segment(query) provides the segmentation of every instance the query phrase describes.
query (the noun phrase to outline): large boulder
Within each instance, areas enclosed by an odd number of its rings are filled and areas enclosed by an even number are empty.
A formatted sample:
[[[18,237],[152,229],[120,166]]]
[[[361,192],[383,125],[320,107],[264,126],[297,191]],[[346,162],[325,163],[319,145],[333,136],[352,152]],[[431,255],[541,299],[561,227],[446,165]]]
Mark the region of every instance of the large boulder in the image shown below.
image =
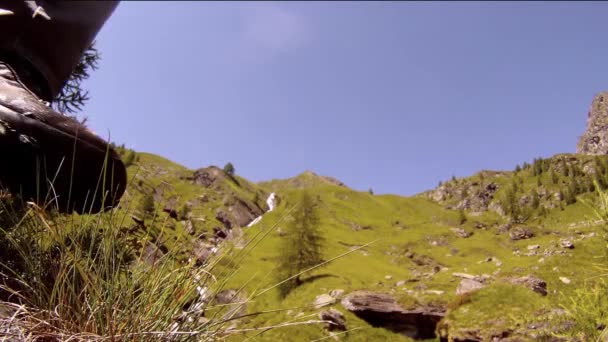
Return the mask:
[[[577,145],[577,153],[592,155],[603,155],[608,154],[608,92],[603,92],[596,95],[593,100],[588,115],[587,126],[583,135],[581,136]]]
[[[403,334],[416,339],[430,339],[435,338],[435,330],[437,323],[445,316],[445,308],[425,306],[421,306],[409,309],[402,308],[393,297],[388,294],[366,291],[356,291],[344,297],[341,302],[345,308],[375,327],[382,327],[397,333]]]

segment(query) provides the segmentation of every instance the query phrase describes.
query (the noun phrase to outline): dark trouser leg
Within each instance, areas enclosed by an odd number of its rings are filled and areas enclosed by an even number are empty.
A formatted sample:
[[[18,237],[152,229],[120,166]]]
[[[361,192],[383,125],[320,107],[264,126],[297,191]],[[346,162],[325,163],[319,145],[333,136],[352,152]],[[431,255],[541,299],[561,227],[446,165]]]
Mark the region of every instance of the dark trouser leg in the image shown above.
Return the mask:
[[[0,62],[0,186],[7,188],[11,193],[20,195],[25,200],[31,200],[41,205],[47,205],[62,212],[96,212],[116,206],[126,187],[126,170],[117,153],[109,147],[105,141],[74,120],[52,110],[32,92],[28,90],[15,71],[7,64]]]

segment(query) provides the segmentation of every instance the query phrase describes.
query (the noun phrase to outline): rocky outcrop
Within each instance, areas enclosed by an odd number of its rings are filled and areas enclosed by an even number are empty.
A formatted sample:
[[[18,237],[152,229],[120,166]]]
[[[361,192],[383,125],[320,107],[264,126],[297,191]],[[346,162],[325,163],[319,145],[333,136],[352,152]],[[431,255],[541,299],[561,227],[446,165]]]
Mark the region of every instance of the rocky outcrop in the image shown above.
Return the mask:
[[[240,227],[245,227],[256,218],[263,214],[263,211],[258,207],[250,204],[236,197],[234,203],[228,207],[228,211],[230,218],[234,225]]]
[[[596,95],[593,100],[588,114],[587,125],[586,129],[583,135],[581,136],[577,145],[577,153],[592,155],[604,155],[608,154],[608,92],[603,92]]]
[[[233,223],[232,222],[228,216],[228,214],[222,210],[217,210],[215,218],[220,222],[223,224],[226,229],[230,229],[233,227]]]
[[[210,167],[198,169],[190,176],[185,178],[189,180],[194,184],[200,185],[206,187],[210,187],[218,180],[226,178],[226,176],[222,169],[215,166],[210,166]]]
[[[227,202],[227,208],[217,210],[215,218],[227,229],[231,229],[234,227],[244,227],[264,213],[259,207],[252,205],[245,201],[236,197],[234,197]]]
[[[425,193],[428,198],[445,206],[449,209],[466,210],[475,213],[480,213],[489,210],[494,210],[498,209],[495,204],[494,197],[499,188],[498,184],[492,180],[504,176],[505,172],[481,171],[478,175],[486,180],[481,181],[474,179],[463,179],[450,181],[442,184],[435,189]]]
[[[356,291],[344,297],[341,302],[345,308],[375,327],[381,327],[397,333],[405,335],[415,339],[428,339],[435,338],[435,329],[438,323],[445,315],[445,308],[425,306],[422,306],[411,309],[405,309],[391,296],[387,294],[367,291]]]

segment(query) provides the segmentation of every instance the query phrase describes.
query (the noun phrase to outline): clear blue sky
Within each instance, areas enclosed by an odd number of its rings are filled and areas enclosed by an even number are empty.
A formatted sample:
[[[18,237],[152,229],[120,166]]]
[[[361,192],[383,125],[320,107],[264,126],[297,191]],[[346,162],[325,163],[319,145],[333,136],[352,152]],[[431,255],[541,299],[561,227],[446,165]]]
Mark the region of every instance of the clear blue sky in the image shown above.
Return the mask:
[[[156,153],[191,168],[234,163],[237,173],[253,181],[291,177],[307,169],[338,178],[355,189],[409,195],[435,187],[440,180],[469,175],[481,169],[512,169],[517,163],[564,152],[574,152],[578,138],[584,131],[588,109],[594,94],[608,88],[608,60],[607,27],[608,3],[558,2],[549,3],[503,2],[436,3],[431,2],[225,3],[197,2],[132,2],[122,2],[98,36],[98,47],[104,55],[99,70],[85,83],[93,98],[84,110],[90,125],[98,133],[137,150]]]

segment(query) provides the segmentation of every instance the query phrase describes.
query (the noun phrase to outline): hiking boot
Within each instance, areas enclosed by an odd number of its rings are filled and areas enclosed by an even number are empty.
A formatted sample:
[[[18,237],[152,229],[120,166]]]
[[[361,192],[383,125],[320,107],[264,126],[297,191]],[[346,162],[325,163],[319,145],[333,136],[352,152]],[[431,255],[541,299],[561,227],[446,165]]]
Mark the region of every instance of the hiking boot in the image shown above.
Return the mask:
[[[126,188],[127,175],[125,167],[116,151],[105,141],[77,121],[55,111],[39,97],[40,91],[34,88],[41,83],[30,79],[26,68],[14,63],[9,64],[0,60],[0,186],[27,201],[32,201],[47,209],[56,209],[60,212],[94,213],[111,209],[117,205]]]

